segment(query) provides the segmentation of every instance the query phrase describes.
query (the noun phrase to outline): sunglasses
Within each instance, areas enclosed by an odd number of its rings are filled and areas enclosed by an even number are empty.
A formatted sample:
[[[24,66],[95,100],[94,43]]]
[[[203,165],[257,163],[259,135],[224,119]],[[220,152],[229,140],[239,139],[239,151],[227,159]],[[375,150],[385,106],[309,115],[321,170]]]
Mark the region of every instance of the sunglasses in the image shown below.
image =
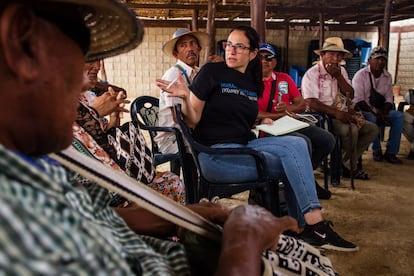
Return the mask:
[[[265,59],[265,61],[272,61],[275,57],[274,55],[270,55],[260,54],[260,60]]]

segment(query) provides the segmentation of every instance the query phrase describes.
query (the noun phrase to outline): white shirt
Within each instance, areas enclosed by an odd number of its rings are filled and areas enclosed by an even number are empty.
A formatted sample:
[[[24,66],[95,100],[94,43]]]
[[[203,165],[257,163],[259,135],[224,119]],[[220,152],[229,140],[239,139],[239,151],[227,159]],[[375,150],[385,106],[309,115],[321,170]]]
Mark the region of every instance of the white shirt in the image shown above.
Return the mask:
[[[322,61],[321,61],[309,69],[305,74],[302,79],[301,88],[301,92],[304,99],[311,98],[315,98],[317,99],[326,105],[331,106],[334,102],[337,95],[339,91],[337,79],[332,77],[326,70],[324,66]],[[351,85],[346,69],[341,65],[341,73],[347,82]]]
[[[159,126],[168,127],[174,127],[179,128],[178,124],[173,120],[173,116],[171,110],[174,105],[182,103],[182,99],[177,97],[167,97],[168,93],[161,90],[160,93],[159,103],[158,124]],[[193,70],[199,71],[197,67],[194,69],[186,64],[182,61],[178,60],[176,64],[168,69],[164,74],[162,78],[164,80],[172,81],[181,73],[180,69],[176,66],[177,64],[186,70],[186,74],[189,80]],[[161,151],[165,153],[167,152],[174,153],[167,150],[168,145],[175,142],[175,135],[171,133],[167,132],[159,132],[154,140],[156,141]],[[187,81],[187,79],[184,75],[184,80]],[[187,85],[191,85],[188,82]]]

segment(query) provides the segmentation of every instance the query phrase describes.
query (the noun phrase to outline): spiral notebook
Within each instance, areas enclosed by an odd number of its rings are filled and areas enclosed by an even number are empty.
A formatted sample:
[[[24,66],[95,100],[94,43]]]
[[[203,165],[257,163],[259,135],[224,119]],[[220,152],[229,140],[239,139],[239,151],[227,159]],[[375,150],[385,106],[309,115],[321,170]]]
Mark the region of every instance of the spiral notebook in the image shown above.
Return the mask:
[[[276,136],[287,134],[298,130],[309,126],[309,123],[308,123],[301,121],[289,116],[285,116],[281,118],[274,121],[272,125],[265,124],[257,125],[256,128],[261,131],[263,131],[269,134]]]

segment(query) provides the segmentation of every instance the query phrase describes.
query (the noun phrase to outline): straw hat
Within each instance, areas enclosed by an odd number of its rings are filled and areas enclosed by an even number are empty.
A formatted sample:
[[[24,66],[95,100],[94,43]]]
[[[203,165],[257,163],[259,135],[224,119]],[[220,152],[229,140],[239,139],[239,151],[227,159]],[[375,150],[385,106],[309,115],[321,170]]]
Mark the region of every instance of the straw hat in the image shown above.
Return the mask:
[[[336,52],[340,52],[344,53],[344,58],[349,58],[353,56],[353,54],[349,51],[344,48],[344,45],[342,39],[338,37],[328,37],[324,42],[322,49],[316,50],[313,51],[318,55],[320,55],[321,52],[330,51]]]
[[[32,0],[32,4],[36,7],[37,3],[71,4],[69,5],[79,6],[79,10],[84,18],[85,23],[90,32],[90,47],[85,57],[86,61],[92,61],[120,54],[131,50],[135,48],[142,42],[144,31],[143,25],[137,18],[135,14],[125,5],[116,0]]]
[[[179,29],[173,34],[172,38],[163,45],[162,50],[165,54],[170,55],[172,56],[175,45],[179,38],[180,38],[186,35],[190,35],[196,38],[201,48],[206,47],[208,46],[209,38],[209,37],[207,33],[203,32],[192,31],[188,29]]]

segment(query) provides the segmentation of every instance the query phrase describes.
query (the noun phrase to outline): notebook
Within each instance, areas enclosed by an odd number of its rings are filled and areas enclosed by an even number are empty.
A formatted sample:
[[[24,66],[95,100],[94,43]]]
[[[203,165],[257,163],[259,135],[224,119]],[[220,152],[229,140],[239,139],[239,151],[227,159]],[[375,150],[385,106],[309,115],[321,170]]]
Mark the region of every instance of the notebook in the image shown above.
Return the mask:
[[[296,119],[289,116],[285,116],[281,118],[274,121],[272,125],[265,124],[257,125],[256,128],[269,134],[276,136],[283,135],[309,126],[309,123],[304,122]]]

